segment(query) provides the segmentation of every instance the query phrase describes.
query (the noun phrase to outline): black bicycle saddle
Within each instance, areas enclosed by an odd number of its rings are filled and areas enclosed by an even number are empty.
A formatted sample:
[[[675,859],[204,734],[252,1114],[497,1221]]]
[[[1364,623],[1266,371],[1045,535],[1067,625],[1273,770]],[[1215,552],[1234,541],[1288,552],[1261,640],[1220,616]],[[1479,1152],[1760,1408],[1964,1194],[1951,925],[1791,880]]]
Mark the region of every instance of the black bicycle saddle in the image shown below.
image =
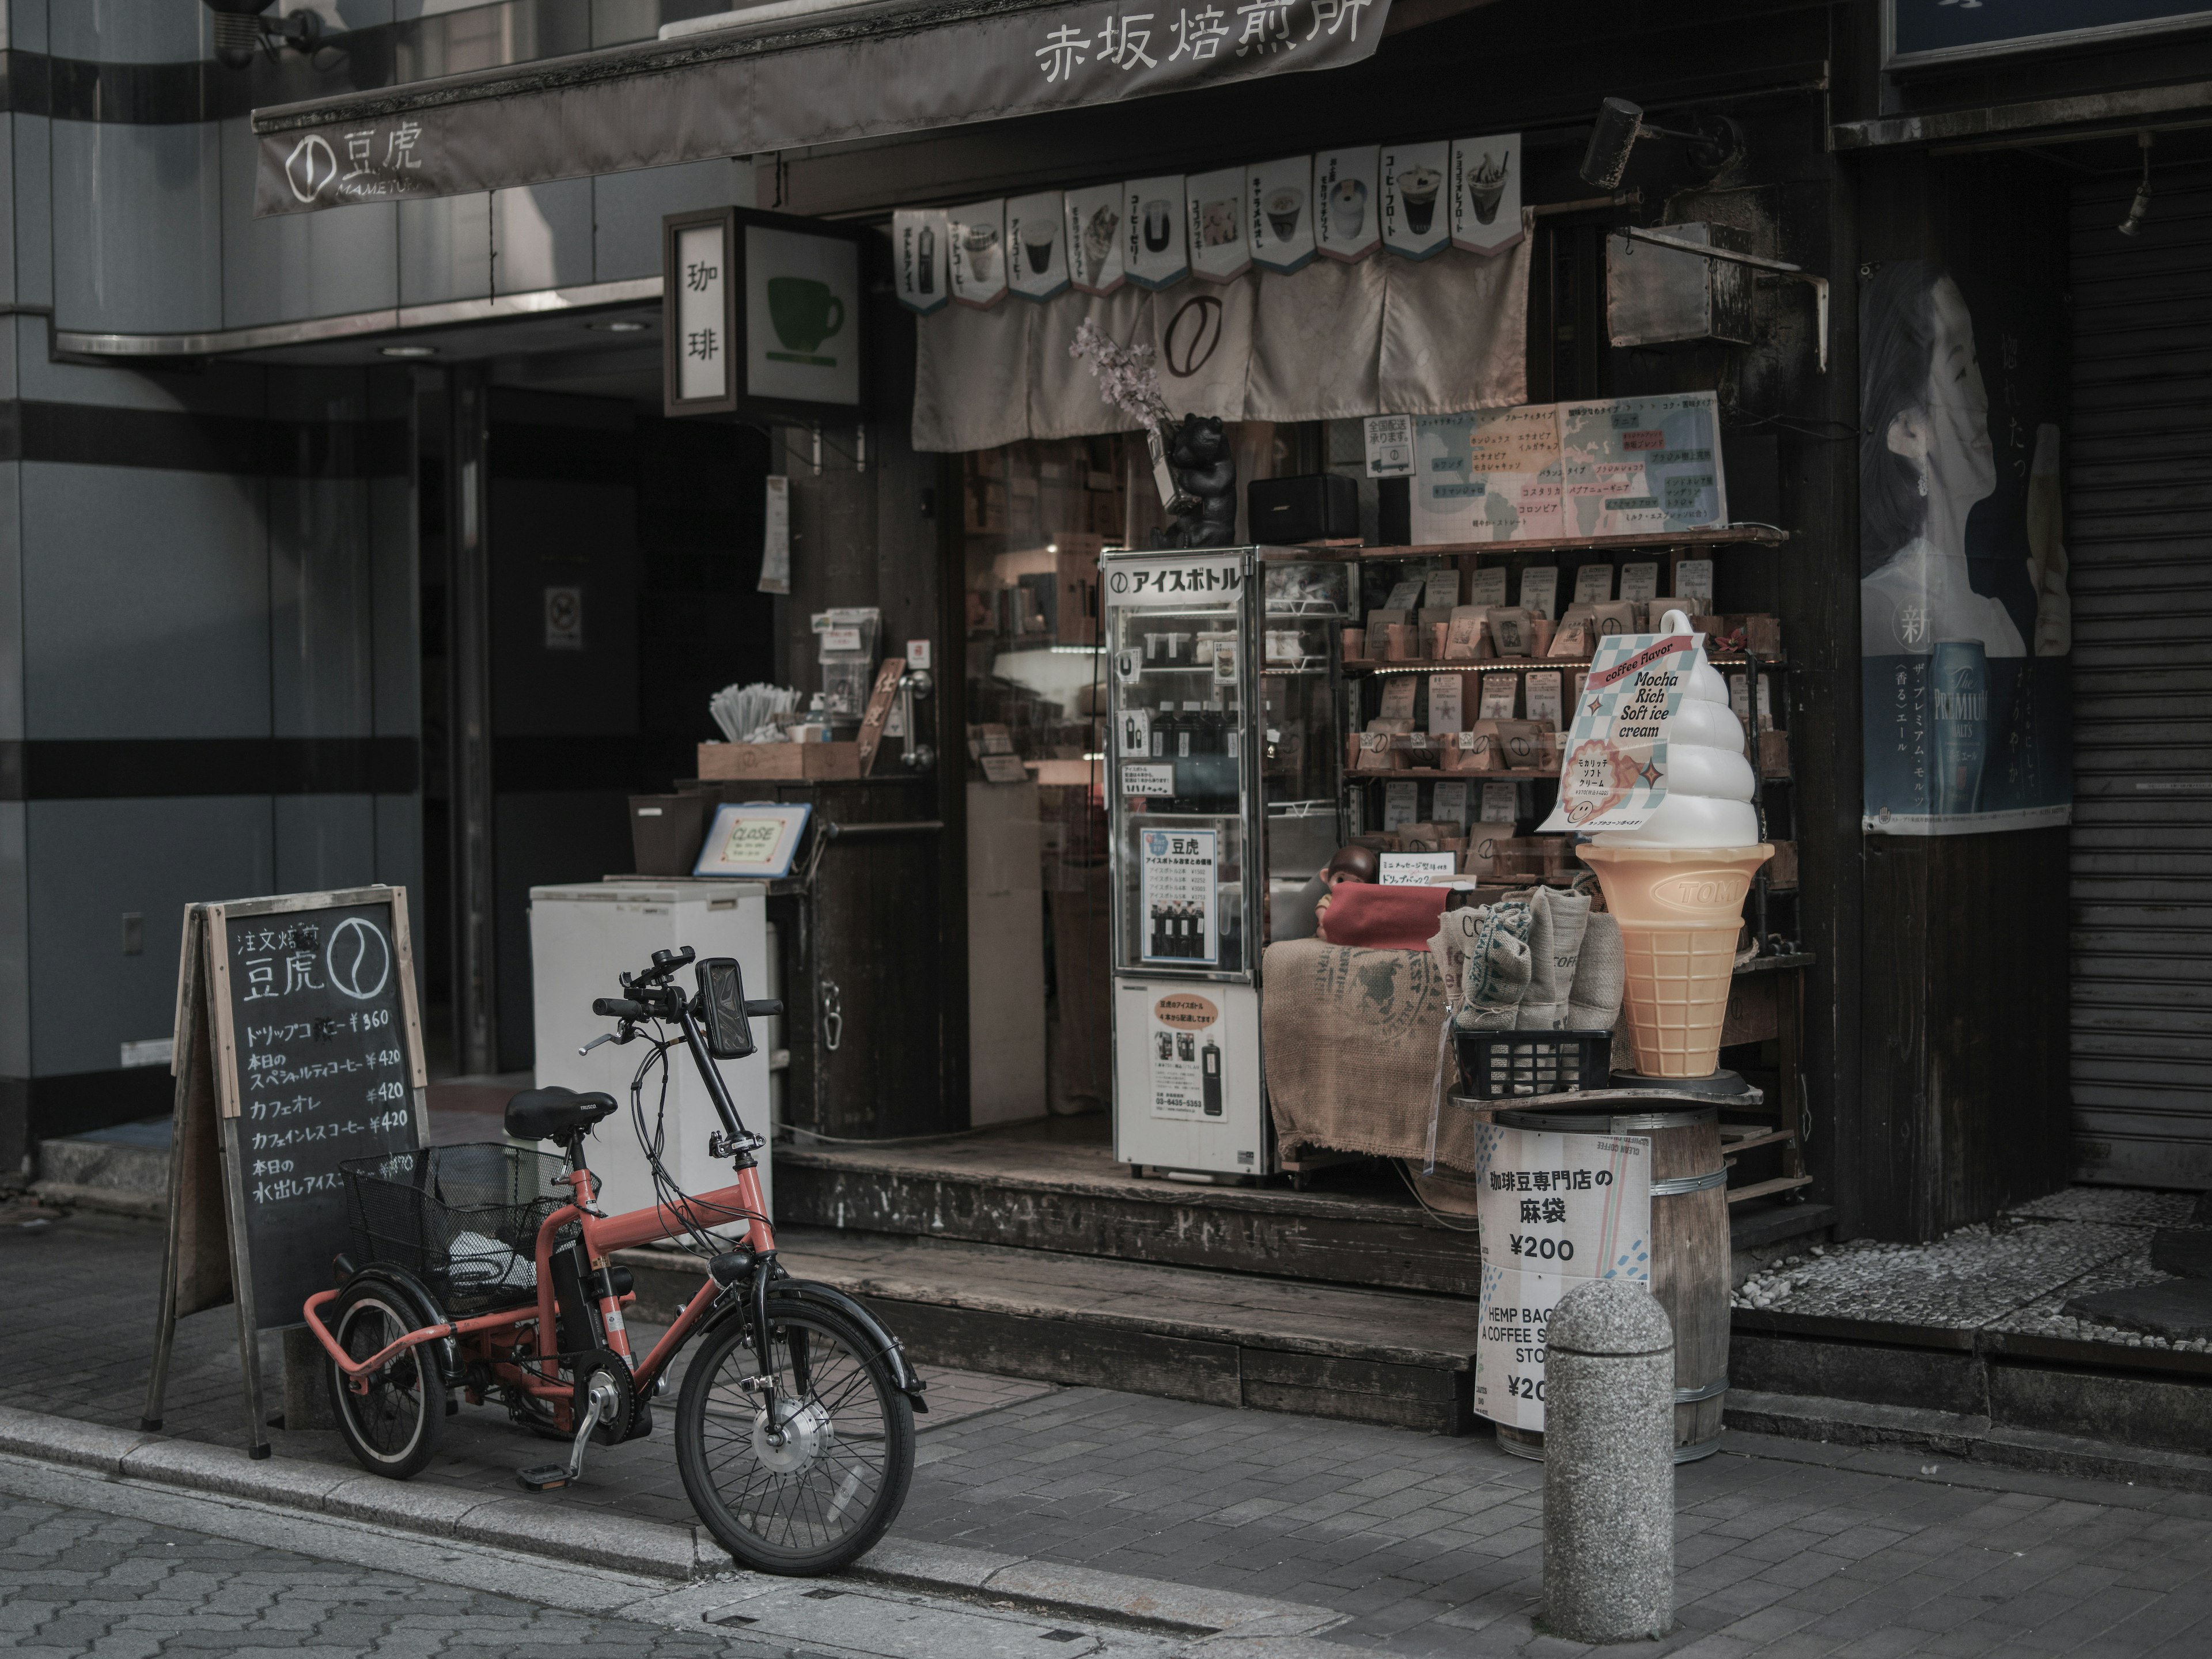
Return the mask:
[[[617,1110],[615,1098],[604,1092],[577,1093],[558,1085],[520,1092],[508,1101],[504,1115],[505,1130],[511,1136],[522,1139],[564,1141]]]

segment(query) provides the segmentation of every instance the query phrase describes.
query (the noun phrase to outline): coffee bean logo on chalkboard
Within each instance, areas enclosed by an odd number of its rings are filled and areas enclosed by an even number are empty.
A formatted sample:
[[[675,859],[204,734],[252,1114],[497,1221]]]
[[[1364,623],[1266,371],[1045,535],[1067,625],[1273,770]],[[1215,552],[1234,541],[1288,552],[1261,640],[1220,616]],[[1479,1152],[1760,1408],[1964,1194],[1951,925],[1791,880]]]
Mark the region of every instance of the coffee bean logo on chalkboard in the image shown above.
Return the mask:
[[[380,994],[388,978],[391,966],[391,949],[383,933],[374,924],[356,916],[344,920],[334,929],[325,952],[325,968],[331,987],[356,1000],[368,1000]]]

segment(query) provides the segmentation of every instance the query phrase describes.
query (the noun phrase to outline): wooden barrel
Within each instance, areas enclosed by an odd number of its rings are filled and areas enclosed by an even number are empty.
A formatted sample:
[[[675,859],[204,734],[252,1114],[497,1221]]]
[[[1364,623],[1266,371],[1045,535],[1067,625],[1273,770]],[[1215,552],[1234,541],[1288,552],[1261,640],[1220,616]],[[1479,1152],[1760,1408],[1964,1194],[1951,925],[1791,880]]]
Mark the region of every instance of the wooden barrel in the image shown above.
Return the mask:
[[[1588,1107],[1498,1111],[1497,1122],[1520,1129],[1642,1136],[1650,1140],[1652,1291],[1673,1322],[1675,1338],[1675,1462],[1693,1461],[1717,1451],[1722,1431],[1730,1328],[1729,1241],[1726,1195],[1728,1173],[1722,1155],[1717,1106],[1685,1104],[1653,1109],[1637,1104],[1594,1103]],[[1498,1438],[1506,1449],[1540,1458],[1541,1433],[1499,1425]]]

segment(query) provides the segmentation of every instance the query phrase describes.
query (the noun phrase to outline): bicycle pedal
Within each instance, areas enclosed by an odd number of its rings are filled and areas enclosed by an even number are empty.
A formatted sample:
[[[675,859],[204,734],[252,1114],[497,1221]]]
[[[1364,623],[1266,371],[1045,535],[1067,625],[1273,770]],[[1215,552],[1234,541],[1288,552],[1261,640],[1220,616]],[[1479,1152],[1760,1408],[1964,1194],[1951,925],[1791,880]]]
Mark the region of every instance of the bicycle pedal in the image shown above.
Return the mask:
[[[520,1468],[516,1471],[516,1478],[526,1492],[538,1492],[565,1487],[571,1480],[567,1465],[554,1463]]]

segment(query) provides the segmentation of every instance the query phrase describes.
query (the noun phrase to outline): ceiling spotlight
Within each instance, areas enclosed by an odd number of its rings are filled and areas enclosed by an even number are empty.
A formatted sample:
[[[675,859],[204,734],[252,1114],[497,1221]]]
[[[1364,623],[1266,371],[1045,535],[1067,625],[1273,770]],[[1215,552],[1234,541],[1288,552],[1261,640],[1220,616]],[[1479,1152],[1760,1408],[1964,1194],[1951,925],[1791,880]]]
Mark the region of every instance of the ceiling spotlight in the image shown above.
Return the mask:
[[[1744,153],[1741,127],[1730,118],[1705,112],[1695,115],[1695,131],[1674,130],[1644,122],[1641,107],[1626,100],[1610,97],[1602,100],[1578,174],[1587,183],[1609,191],[1619,186],[1633,147],[1640,137],[1661,137],[1684,143],[1689,162],[1709,176],[1717,174]]]
[[[2117,228],[2120,234],[2131,237],[2138,234],[2149,210],[2152,192],[2150,180],[2150,152],[2153,143],[2153,133],[2145,131],[2139,133],[2138,138],[2142,161],[2142,178],[2125,218]]]
[[[634,333],[646,331],[651,325],[644,321],[626,317],[588,322],[586,325],[589,329],[613,333]]]
[[[387,345],[380,348],[380,355],[387,357],[404,359],[418,359],[432,357],[437,355],[437,348],[426,344],[405,343]]]

